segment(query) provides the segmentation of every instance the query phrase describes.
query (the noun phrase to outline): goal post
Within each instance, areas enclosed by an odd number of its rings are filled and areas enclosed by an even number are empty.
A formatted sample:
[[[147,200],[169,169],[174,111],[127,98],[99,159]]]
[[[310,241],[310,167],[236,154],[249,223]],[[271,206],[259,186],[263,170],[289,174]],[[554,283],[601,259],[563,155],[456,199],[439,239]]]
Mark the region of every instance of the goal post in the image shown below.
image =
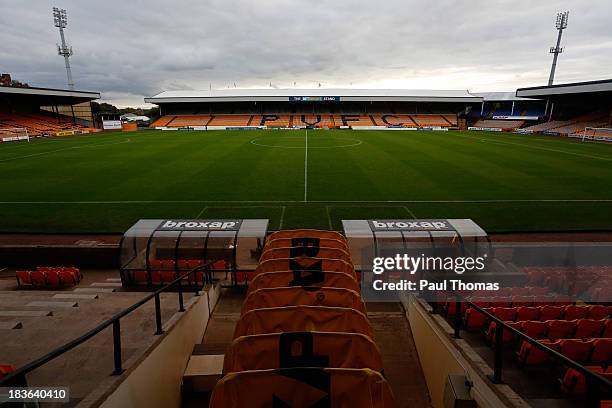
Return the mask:
[[[30,140],[29,134],[27,128],[0,128],[0,142],[24,141],[24,140],[29,142]]]
[[[597,141],[612,142],[612,128],[606,128],[586,127],[583,132],[581,140],[584,141]]]

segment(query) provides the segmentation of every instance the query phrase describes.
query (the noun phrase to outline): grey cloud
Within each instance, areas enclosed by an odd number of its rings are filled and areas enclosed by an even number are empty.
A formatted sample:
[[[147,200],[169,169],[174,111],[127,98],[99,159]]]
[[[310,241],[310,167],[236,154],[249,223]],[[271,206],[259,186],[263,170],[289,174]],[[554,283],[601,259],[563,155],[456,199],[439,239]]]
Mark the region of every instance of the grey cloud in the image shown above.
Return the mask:
[[[554,18],[557,11],[571,10],[569,27],[564,38],[565,51],[559,62],[557,82],[598,79],[608,76],[612,62],[612,40],[609,27],[612,5],[609,0],[543,0],[536,2],[529,0],[387,0],[383,1],[329,0],[306,2],[295,0],[238,0],[126,1],[108,0],[101,2],[70,0],[2,0],[0,19],[0,71],[12,73],[15,78],[37,86],[66,87],[63,60],[56,54],[55,45],[60,39],[51,19],[51,6],[67,8],[69,21],[66,36],[76,52],[71,60],[77,88],[101,91],[105,100],[120,104],[140,105],[144,96],[171,89],[208,89],[210,82],[217,89],[235,83],[242,87],[291,86],[295,81],[300,87],[329,86],[394,87],[469,89],[474,90],[511,90],[517,87],[545,84],[551,59],[547,49],[555,42]]]

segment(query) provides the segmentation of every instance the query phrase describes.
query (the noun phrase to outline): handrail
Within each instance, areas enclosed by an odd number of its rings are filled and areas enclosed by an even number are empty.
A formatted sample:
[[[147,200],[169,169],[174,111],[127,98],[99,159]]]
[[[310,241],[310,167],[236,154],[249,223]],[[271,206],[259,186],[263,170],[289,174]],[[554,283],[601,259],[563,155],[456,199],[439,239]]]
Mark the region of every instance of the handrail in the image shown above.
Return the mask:
[[[160,294],[178,284],[179,288],[179,300],[180,306],[179,311],[185,311],[182,307],[182,288],[181,281],[186,277],[193,273],[196,284],[196,288],[195,295],[199,295],[196,272],[207,269],[216,261],[211,261],[186,272],[174,280],[158,289],[142,299],[111,317],[77,338],[55,349],[43,356],[23,366],[12,373],[8,374],[0,380],[0,386],[5,386],[10,384],[17,385],[25,385],[25,375],[39,367],[51,361],[93,337],[111,325],[113,326],[113,341],[115,361],[115,369],[112,375],[120,375],[123,371],[121,364],[120,319],[126,316],[155,297],[157,331],[155,335],[163,334],[161,327]],[[202,282],[202,289],[206,281],[203,277]]]
[[[494,383],[502,383],[503,353],[503,331],[507,330],[514,335],[534,346],[544,352],[559,360],[565,365],[572,368],[581,374],[585,376],[588,390],[588,396],[598,400],[599,390],[593,385],[597,384],[606,386],[612,391],[612,381],[606,378],[601,376],[555,350],[548,347],[520,331],[509,325],[502,320],[472,302],[466,301],[467,305],[485,316],[496,323],[495,341],[494,372],[492,379]],[[460,308],[455,311],[456,314],[460,314]]]

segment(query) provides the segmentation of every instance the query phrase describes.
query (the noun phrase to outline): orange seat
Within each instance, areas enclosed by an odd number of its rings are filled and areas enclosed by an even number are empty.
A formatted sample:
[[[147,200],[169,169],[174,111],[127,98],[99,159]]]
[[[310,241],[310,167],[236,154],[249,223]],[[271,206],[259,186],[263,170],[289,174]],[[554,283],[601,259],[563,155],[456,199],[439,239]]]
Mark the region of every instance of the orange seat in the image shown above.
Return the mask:
[[[0,379],[4,377],[5,375],[10,374],[16,371],[16,367],[14,365],[10,364],[0,364]]]
[[[248,294],[258,289],[264,288],[285,287],[305,286],[328,287],[334,287],[350,289],[360,293],[360,286],[353,276],[342,272],[330,272],[326,271],[322,272],[310,273],[286,271],[280,272],[270,272],[258,274],[249,285]]]
[[[484,325],[488,323],[489,319],[485,315],[481,313],[477,310],[473,308],[469,307],[465,312],[464,320],[464,324],[467,329],[481,329]],[[485,311],[491,312],[492,310],[488,308],[484,308]]]
[[[319,230],[301,229],[296,230],[292,230],[278,231],[271,234],[266,238],[269,240],[273,240],[283,238],[318,238],[333,239],[342,241],[346,241],[346,238],[341,234],[335,231]]]
[[[242,314],[254,309],[291,306],[296,305],[319,306],[338,307],[351,308],[366,314],[365,306],[358,292],[349,289],[329,287],[304,287],[287,287],[265,288],[250,292],[243,304],[242,309]]]
[[[270,259],[259,263],[255,272],[257,274],[267,272],[282,271],[307,270],[322,271],[320,270],[328,271],[343,272],[353,276],[355,276],[353,265],[345,261],[333,259],[321,258],[283,258],[281,259]]]
[[[303,257],[312,257],[332,259],[341,260],[351,264],[351,258],[348,252],[343,249],[335,248],[331,248],[309,247],[303,246],[301,247],[279,248],[267,249],[264,251],[260,259],[260,263],[270,259],[296,258]]]
[[[312,306],[290,306],[276,308],[256,309],[249,311],[243,315],[236,325],[233,338],[249,335],[293,331],[315,331],[361,333],[373,338],[373,331],[365,315],[353,309],[334,307]]]
[[[368,368],[380,372],[383,368],[380,353],[374,342],[368,337],[362,334],[354,333],[319,332],[293,332],[289,333],[271,333],[240,337],[234,340],[225,355],[223,373],[252,370],[273,369],[291,366],[343,368]]]
[[[217,384],[212,394],[209,408],[231,408],[310,407],[325,406],[329,407],[376,408],[393,408],[395,404],[390,387],[382,375],[376,371],[367,369],[323,368],[285,368],[287,369],[245,371],[226,375]]]
[[[549,354],[542,350],[525,341],[523,341],[520,349],[518,355],[519,365],[541,365],[550,362]],[[554,350],[558,350],[558,343],[547,340],[540,340],[540,343]]]
[[[276,249],[276,248],[299,247],[329,248],[334,248],[343,250],[348,252],[349,249],[347,243],[343,240],[324,238],[313,238],[303,237],[301,238],[287,238],[267,239],[265,245],[264,250]]]

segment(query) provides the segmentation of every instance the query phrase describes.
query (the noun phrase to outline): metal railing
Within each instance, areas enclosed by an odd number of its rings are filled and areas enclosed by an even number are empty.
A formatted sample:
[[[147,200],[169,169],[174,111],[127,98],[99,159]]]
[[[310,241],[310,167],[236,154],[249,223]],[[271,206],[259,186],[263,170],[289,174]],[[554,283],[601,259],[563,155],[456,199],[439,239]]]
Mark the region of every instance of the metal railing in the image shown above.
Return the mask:
[[[548,354],[554,360],[563,364],[563,365],[573,369],[584,376],[586,380],[587,394],[588,402],[589,406],[599,407],[600,401],[601,389],[604,388],[608,394],[612,394],[612,382],[606,378],[601,376],[555,350],[548,347],[541,343],[537,340],[514,328],[476,304],[468,301],[462,301],[457,295],[455,307],[454,332],[456,338],[459,338],[462,324],[461,302],[466,303],[468,308],[474,309],[495,323],[494,361],[493,374],[490,380],[497,385],[503,383],[504,335],[504,331],[507,331],[517,338]]]
[[[163,335],[160,294],[168,291],[178,285],[178,292],[179,312],[185,312],[182,280],[194,273],[195,290],[194,295],[199,296],[201,291],[207,283],[212,283],[212,272],[209,267],[215,262],[211,261],[178,276],[176,279],[161,287],[129,307],[116,314],[81,336],[59,347],[45,355],[21,367],[14,372],[7,375],[0,380],[0,387],[11,386],[27,386],[26,374],[46,364],[97,335],[105,329],[112,325],[114,369],[111,375],[119,375],[123,373],[122,358],[121,329],[120,320],[153,299],[155,303],[155,314],[156,330],[154,335]],[[201,285],[198,285],[197,272],[203,271]]]

